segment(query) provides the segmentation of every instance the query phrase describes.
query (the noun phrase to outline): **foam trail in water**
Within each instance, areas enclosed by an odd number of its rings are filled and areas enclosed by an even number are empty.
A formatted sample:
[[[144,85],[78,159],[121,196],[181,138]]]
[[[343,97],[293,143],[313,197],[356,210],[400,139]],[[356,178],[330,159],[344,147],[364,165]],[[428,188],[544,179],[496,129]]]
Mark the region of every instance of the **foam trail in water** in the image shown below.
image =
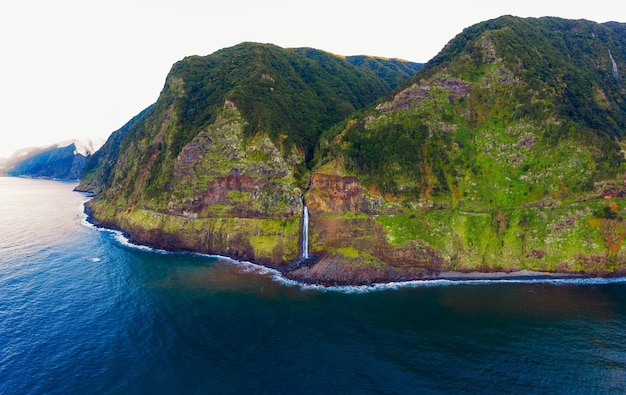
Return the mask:
[[[337,292],[344,293],[362,293],[375,292],[408,288],[436,287],[466,285],[482,285],[513,284],[541,284],[564,285],[604,285],[618,283],[626,283],[626,277],[606,278],[540,278],[518,279],[496,279],[474,280],[451,280],[445,279],[423,280],[416,280],[400,282],[379,283],[368,285],[342,286],[330,286],[303,284],[285,278],[281,276],[280,278],[273,277],[277,280],[286,285],[301,287],[304,290],[311,290]]]

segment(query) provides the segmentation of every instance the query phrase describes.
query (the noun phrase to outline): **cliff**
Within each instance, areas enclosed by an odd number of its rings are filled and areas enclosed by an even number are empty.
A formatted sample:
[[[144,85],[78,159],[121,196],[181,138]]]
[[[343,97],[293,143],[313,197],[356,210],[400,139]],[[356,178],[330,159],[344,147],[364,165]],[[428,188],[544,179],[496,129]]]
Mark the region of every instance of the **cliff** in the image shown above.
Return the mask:
[[[311,49],[284,49],[273,46],[247,43],[204,57],[190,57],[173,66],[158,101],[114,134],[88,164],[79,188],[97,193],[88,206],[94,220],[126,231],[135,241],[173,250],[189,250],[227,255],[275,267],[294,279],[325,284],[348,284],[438,277],[445,272],[529,271],[593,275],[613,275],[625,272],[626,258],[622,241],[626,233],[623,137],[626,129],[626,93],[620,73],[626,58],[626,38],[623,25],[547,18],[525,19],[506,16],[472,26],[458,35],[433,59],[407,81],[407,65],[379,58],[346,58]],[[309,210],[309,259],[299,259],[303,200]]]
[[[9,176],[22,177],[45,178],[65,180],[78,180],[80,177],[88,159],[101,145],[99,142],[74,140],[57,144],[52,146],[27,148],[17,151],[0,166],[0,171]]]
[[[303,272],[303,278],[339,281],[362,281],[361,271],[351,268],[351,262],[367,260],[369,272],[375,269],[392,279],[428,277],[440,272],[512,272],[526,270],[555,273],[595,275],[621,274],[626,266],[623,238],[625,234],[625,196],[623,139],[626,123],[626,93],[619,71],[623,64],[626,47],[623,25],[564,20],[555,18],[526,19],[503,17],[468,28],[448,44],[425,68],[395,91],[361,113],[352,116],[322,136],[311,188],[306,196],[311,212],[311,254],[332,255],[336,265],[318,264]]]
[[[286,49],[264,44],[244,43],[204,57],[189,57],[174,65],[157,102],[114,133],[87,165],[78,189],[96,193],[88,208],[94,221],[126,231],[134,241],[172,250],[184,250],[220,254],[283,268],[299,256],[300,225],[303,211],[302,198],[310,175],[309,164],[321,133],[340,120],[392,90],[390,85],[373,71],[353,65],[342,57],[311,49]],[[390,62],[388,74],[393,75],[399,69],[396,60]]]

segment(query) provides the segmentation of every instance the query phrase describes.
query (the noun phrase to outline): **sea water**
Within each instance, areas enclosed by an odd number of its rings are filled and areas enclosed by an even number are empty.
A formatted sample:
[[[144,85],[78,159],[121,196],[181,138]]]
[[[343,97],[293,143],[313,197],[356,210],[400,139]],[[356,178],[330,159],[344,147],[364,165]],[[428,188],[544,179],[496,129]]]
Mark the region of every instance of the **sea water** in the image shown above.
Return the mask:
[[[549,281],[537,282],[460,282],[441,281],[345,288],[302,287],[256,265],[194,254],[173,254],[130,245],[120,234],[92,227],[86,221],[81,207],[88,197],[73,191],[74,183],[0,177],[0,394],[136,394],[265,393],[269,394],[374,393],[382,394],[443,393],[626,393],[626,283],[622,280]]]

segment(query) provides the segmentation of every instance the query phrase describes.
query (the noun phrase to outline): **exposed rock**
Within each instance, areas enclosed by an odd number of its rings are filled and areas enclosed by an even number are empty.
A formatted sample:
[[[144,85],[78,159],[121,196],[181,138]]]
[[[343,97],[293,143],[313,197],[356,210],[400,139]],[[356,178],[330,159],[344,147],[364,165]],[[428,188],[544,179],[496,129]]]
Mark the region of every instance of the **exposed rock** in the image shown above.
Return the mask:
[[[341,176],[318,173],[314,173],[311,178],[311,182],[309,190],[307,194],[307,206],[312,213],[332,212],[333,213],[342,213],[350,211],[363,211],[365,204],[364,190],[359,184],[356,177],[352,176]]]
[[[206,57],[190,57],[176,64],[158,102],[146,115],[113,140],[88,183],[98,195],[94,200],[98,219],[128,232],[135,239],[161,248],[217,253],[274,266],[296,280],[326,284],[354,284],[427,278],[450,272],[476,273],[534,271],[570,273],[622,272],[626,264],[626,221],[626,189],[617,180],[623,179],[623,159],[618,149],[624,136],[624,87],[606,79],[606,64],[598,64],[598,51],[621,40],[615,30],[585,21],[504,17],[469,28],[442,50],[422,71],[394,92],[376,88],[381,82],[323,53],[304,49],[298,56],[271,46],[247,44]],[[313,259],[298,260],[303,193],[309,213],[309,251]],[[592,28],[607,37],[590,45],[578,33]],[[326,72],[340,67],[346,72],[338,76]]]
[[[426,273],[431,274],[440,272],[443,268],[443,259],[440,252],[432,248],[412,243],[405,245],[392,245],[387,241],[386,232],[379,223],[358,213],[374,213],[380,211],[381,207],[369,203],[374,201],[354,176],[344,176],[315,173],[311,180],[311,186],[306,195],[307,206],[311,215],[309,224],[312,243],[311,250],[313,255],[318,254],[322,258],[314,263],[288,273],[289,277],[325,284],[349,284],[370,283],[382,281],[395,281],[422,278]],[[352,255],[347,258],[344,252]]]
[[[326,257],[312,267],[302,267],[296,270],[286,273],[288,277],[302,282],[318,284],[329,286],[342,285],[356,285],[380,283],[395,281],[405,281],[425,278],[433,274],[420,268],[412,268],[400,269],[389,267],[384,268],[359,265],[357,260],[353,258],[349,258],[339,255],[340,256]]]
[[[468,84],[462,81],[450,79],[439,78],[432,82],[419,84],[414,84],[396,94],[391,102],[385,102],[378,105],[376,109],[382,112],[390,111],[405,110],[416,107],[423,99],[430,98],[435,91],[444,91],[448,93],[448,100],[454,102],[457,98],[462,97],[467,98],[470,94],[470,89]]]

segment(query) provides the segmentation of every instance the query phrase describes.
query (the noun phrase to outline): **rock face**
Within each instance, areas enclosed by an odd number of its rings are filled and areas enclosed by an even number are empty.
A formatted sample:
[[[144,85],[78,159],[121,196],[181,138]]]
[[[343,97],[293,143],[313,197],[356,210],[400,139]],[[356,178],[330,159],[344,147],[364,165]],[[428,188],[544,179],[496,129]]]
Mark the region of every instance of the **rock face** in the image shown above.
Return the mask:
[[[392,91],[387,72],[400,70],[396,64],[381,72],[382,59],[345,59],[312,49],[284,50],[275,46],[245,43],[205,57],[189,57],[173,67],[158,101],[114,134],[88,164],[79,188],[96,193],[89,205],[93,220],[126,231],[135,241],[169,249],[222,254],[275,267],[292,279],[323,284],[358,284],[428,278],[451,272],[540,272],[615,275],[626,270],[626,203],[623,196],[625,174],[626,86],[612,76],[626,61],[626,39],[623,26],[552,18],[528,19],[502,17],[467,28],[416,74]],[[309,210],[309,259],[299,259],[303,202]]]
[[[169,250],[188,251],[225,255],[238,259],[248,260],[285,270],[298,258],[303,207],[302,200],[310,174],[306,160],[311,159],[319,136],[326,128],[391,90],[389,83],[368,68],[356,66],[340,57],[316,50],[287,50],[270,45],[246,43],[204,57],[190,57],[174,65],[158,101],[114,133],[88,164],[78,189],[94,192],[96,196],[87,206],[93,221],[125,231],[132,241]],[[400,68],[405,62],[377,59],[376,63],[378,71],[396,81],[412,67]]]
[[[527,270],[558,273],[621,274],[626,266],[626,252],[623,246],[626,206],[620,192],[624,177],[622,147],[626,90],[610,76],[613,65],[602,52],[615,42],[626,48],[623,29],[581,21],[569,21],[551,18],[531,19],[504,17],[468,28],[408,82],[370,108],[348,119],[321,137],[318,168],[314,170],[306,200],[311,213],[312,253],[323,256],[319,262],[297,272],[309,281],[362,282],[428,277],[444,272],[511,272]],[[590,55],[576,57],[569,52],[576,46]],[[583,30],[590,33],[583,41],[579,35]],[[557,83],[568,79],[568,86]]]
[[[340,213],[358,211],[365,211],[367,207],[366,198],[363,189],[359,184],[356,176],[346,176],[330,175],[316,172],[312,175],[310,187],[307,197],[307,203],[309,210],[315,213],[331,212],[336,213]]]
[[[361,186],[355,176],[344,176],[314,172],[311,178],[310,187],[304,197],[310,214],[309,231],[311,242],[310,250],[313,257],[286,274],[290,277],[307,282],[326,284],[367,284],[376,282],[397,281],[433,277],[444,269],[442,254],[437,250],[418,242],[413,242],[402,245],[395,245],[389,242],[389,233],[372,217],[387,212],[382,205],[382,197],[373,196]]]
[[[197,135],[172,162],[170,175],[162,190],[169,195],[164,201],[156,197],[139,205],[127,206],[121,211],[108,200],[95,198],[89,205],[94,221],[126,231],[132,241],[169,250],[228,255],[236,259],[249,260],[274,266],[296,259],[298,255],[299,217],[302,210],[301,192],[294,180],[293,169],[304,156],[292,155],[285,159],[281,152],[267,136],[258,135],[248,140],[244,139],[244,123],[240,112],[227,102],[215,122]],[[136,187],[131,190],[126,189],[131,201],[141,202],[143,189]],[[130,183],[147,183],[149,176],[140,172],[135,180],[123,180]],[[129,152],[117,166],[123,168],[133,155]],[[153,166],[157,159],[149,158]]]
[[[230,103],[226,102],[222,116],[217,117],[215,123],[199,133],[192,141],[183,148],[173,164],[173,172],[168,188],[172,190],[175,197],[168,202],[167,211],[172,214],[194,217],[218,217],[294,219],[302,209],[300,198],[301,192],[294,180],[294,170],[303,160],[303,153],[295,153],[285,158],[281,150],[265,135],[258,135],[246,140],[244,136],[244,126],[240,112]]]

